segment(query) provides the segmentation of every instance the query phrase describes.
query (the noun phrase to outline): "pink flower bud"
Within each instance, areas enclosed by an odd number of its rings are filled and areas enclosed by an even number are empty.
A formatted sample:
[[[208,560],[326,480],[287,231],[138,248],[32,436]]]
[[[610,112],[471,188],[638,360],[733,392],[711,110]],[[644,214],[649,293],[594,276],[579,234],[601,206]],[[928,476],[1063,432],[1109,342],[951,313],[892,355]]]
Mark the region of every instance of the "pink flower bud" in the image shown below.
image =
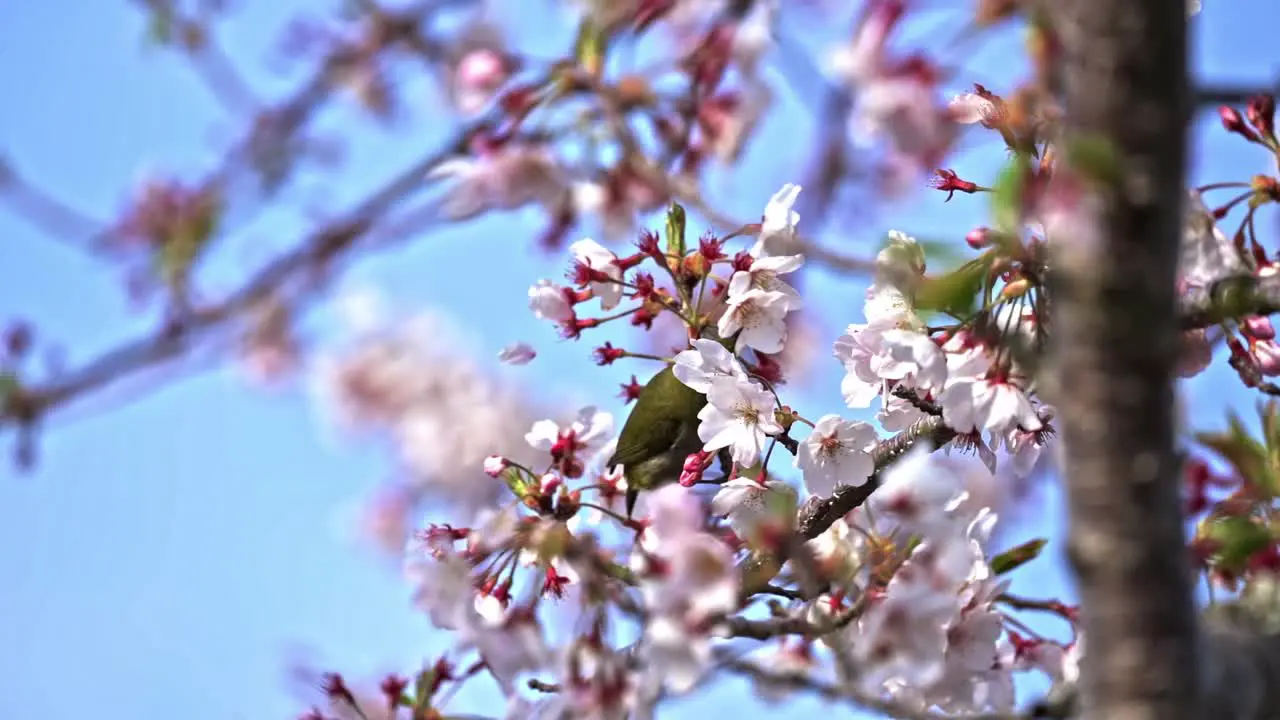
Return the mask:
[[[457,68],[457,79],[459,84],[463,89],[471,91],[482,91],[494,89],[505,80],[507,73],[506,64],[500,54],[490,49],[478,49],[467,53],[460,61]]]
[[[1247,336],[1259,340],[1271,340],[1275,338],[1275,330],[1269,318],[1262,316],[1248,316],[1241,324],[1241,331]]]
[[[695,484],[701,480],[706,466],[711,458],[711,453],[707,451],[700,451],[686,457],[679,480],[679,484],[685,487],[689,487]]]
[[[500,477],[505,470],[509,465],[508,461],[503,457],[498,455],[492,455],[485,458],[483,465],[484,472],[492,477]]]
[[[988,247],[991,243],[989,229],[985,227],[980,227],[972,230],[965,236],[966,243],[973,249],[978,250]]]
[[[1246,125],[1243,118],[1237,109],[1224,105],[1219,108],[1219,114],[1224,128],[1229,132],[1237,134],[1252,142],[1258,142],[1258,137],[1255,132]]]

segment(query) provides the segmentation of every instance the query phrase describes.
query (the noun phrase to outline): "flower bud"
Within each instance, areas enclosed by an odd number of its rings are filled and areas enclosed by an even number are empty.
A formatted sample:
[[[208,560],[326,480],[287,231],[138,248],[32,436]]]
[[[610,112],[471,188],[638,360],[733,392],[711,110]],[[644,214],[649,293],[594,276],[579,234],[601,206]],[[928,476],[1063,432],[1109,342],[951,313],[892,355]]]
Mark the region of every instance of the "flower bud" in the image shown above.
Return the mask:
[[[1236,109],[1226,105],[1219,107],[1219,113],[1223,127],[1229,132],[1237,134],[1252,142],[1258,142],[1258,137],[1249,127],[1245,125],[1244,120],[1240,114]]]
[[[1274,137],[1275,97],[1267,94],[1262,94],[1251,97],[1246,107],[1246,115],[1250,124],[1265,137]]]
[[[1259,340],[1271,340],[1275,338],[1275,331],[1271,322],[1268,317],[1255,315],[1247,317],[1241,322],[1241,331],[1247,336]]]
[[[973,250],[979,250],[987,247],[991,244],[990,231],[988,227],[980,227],[972,230],[964,237],[966,242]]]
[[[508,466],[508,462],[504,457],[497,455],[490,455],[484,459],[483,466],[484,472],[492,477],[499,478]]]
[[[1002,300],[1011,300],[1025,295],[1032,287],[1031,282],[1025,278],[1018,278],[1007,283],[1002,289],[1000,296]]]

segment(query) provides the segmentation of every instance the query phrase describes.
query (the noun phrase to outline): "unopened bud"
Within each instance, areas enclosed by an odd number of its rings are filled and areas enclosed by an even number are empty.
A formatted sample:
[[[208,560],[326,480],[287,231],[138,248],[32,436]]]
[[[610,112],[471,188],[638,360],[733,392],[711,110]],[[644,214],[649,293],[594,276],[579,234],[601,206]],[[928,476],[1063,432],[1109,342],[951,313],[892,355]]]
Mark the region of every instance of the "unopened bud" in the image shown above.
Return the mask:
[[[1032,286],[1030,281],[1025,278],[1019,278],[1006,283],[1002,289],[1000,296],[1002,300],[1012,300],[1023,296],[1030,290]]]
[[[1226,105],[1219,107],[1219,113],[1223,127],[1229,132],[1238,134],[1251,142],[1258,142],[1259,138],[1249,127],[1245,125],[1244,119],[1236,109]]]
[[[990,230],[986,227],[980,227],[972,230],[965,236],[966,243],[974,250],[979,250],[988,247],[991,243]]]
[[[1275,97],[1270,95],[1262,94],[1251,97],[1246,107],[1246,115],[1250,124],[1264,136],[1270,138],[1274,136]]]
[[[625,110],[653,104],[654,96],[652,89],[648,81],[643,75],[634,74],[622,77],[617,83],[616,88],[620,109]]]
[[[492,477],[500,477],[510,463],[503,457],[496,455],[492,455],[485,458],[483,465],[484,472]]]
[[[1269,318],[1255,315],[1245,318],[1241,324],[1241,331],[1247,336],[1259,340],[1271,340],[1275,338],[1275,330]]]
[[[709,464],[713,454],[704,450],[688,455],[685,459],[679,479],[679,484],[685,487],[689,487],[695,485],[702,479],[705,469]]]

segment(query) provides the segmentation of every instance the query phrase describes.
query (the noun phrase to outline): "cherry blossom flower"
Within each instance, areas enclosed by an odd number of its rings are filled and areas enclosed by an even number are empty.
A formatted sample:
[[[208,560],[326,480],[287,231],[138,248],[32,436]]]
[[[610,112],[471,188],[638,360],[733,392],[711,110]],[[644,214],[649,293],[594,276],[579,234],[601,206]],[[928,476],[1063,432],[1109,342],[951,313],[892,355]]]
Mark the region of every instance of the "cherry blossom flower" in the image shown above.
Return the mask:
[[[683,624],[681,616],[658,616],[647,625],[645,636],[645,649],[654,683],[674,693],[681,694],[691,690],[710,667],[713,657],[709,635]]]
[[[929,416],[909,401],[896,395],[891,394],[884,397],[882,409],[876,415],[877,420],[886,431],[896,432],[906,430],[919,421]]]
[[[868,322],[876,326],[907,328],[915,326],[918,322],[911,301],[904,292],[892,284],[881,282],[874,282],[867,288],[864,314]]]
[[[488,375],[460,349],[463,339],[445,318],[428,311],[359,338],[355,344],[322,352],[314,367],[313,384],[321,408],[334,414],[342,427],[390,438],[406,475],[403,481],[431,499],[454,503],[465,514],[495,502],[505,487],[482,473],[484,458],[504,451],[513,462],[525,463],[537,457],[532,450],[521,453],[519,441],[534,418],[534,406],[521,393]]]
[[[840,485],[858,486],[864,484],[875,469],[871,452],[877,441],[876,431],[866,422],[846,421],[835,414],[828,414],[819,419],[802,445],[795,459],[795,466],[802,470],[806,487],[810,493],[817,495],[829,495]]]
[[[930,391],[941,389],[947,378],[946,358],[943,353],[929,337],[918,332],[894,328],[886,331],[882,335],[887,354],[878,363],[877,372],[885,379],[895,381],[898,385]]]
[[[473,155],[455,157],[441,163],[428,174],[428,180],[453,181],[441,202],[440,210],[451,221],[465,220],[489,211],[511,211],[532,203],[553,208],[567,188],[563,172],[548,149],[539,145],[506,144],[493,147],[479,143]]]
[[[841,390],[844,401],[851,408],[865,408],[884,391],[885,382],[878,372],[879,358],[884,350],[883,335],[884,327],[876,324],[850,324],[843,335],[836,339],[832,353],[844,366],[846,374],[841,383]]]
[[[946,357],[933,341],[921,333],[874,324],[856,325],[850,326],[835,342],[834,353],[847,370],[841,385],[842,394],[847,405],[852,408],[867,408],[875,397],[885,394],[888,380],[909,388],[918,387],[927,391],[941,387],[946,380]]]
[[[1280,375],[1280,346],[1274,339],[1251,342],[1251,355],[1258,370],[1265,376],[1273,376]]]
[[[1184,282],[1190,287],[1208,287],[1218,280],[1236,275],[1249,274],[1249,270],[1240,254],[1231,241],[1219,227],[1198,192],[1189,190],[1189,200],[1186,209],[1180,255],[1180,274]]]
[[[729,298],[725,312],[720,318],[717,329],[720,336],[727,338],[739,332],[735,345],[735,352],[739,353],[748,347],[766,353],[776,353],[782,350],[787,331],[785,320],[788,296],[782,292],[757,289],[749,289],[741,294]]]
[[[593,406],[587,406],[580,410],[576,419],[565,428],[548,418],[534,423],[524,438],[535,449],[549,452],[558,471],[571,478],[580,477],[585,467],[584,455],[603,445],[612,435],[614,423],[612,414],[598,410]]]
[[[738,575],[734,566],[733,553],[720,539],[700,531],[681,535],[679,543],[664,543],[659,554],[665,561],[661,572],[642,579],[641,590],[646,599],[646,607],[659,614],[681,614],[699,621],[729,613],[738,607]]]
[[[843,518],[839,518],[820,535],[806,543],[822,570],[824,577],[829,577],[837,585],[853,581],[855,574],[862,565],[862,559],[866,537],[852,529],[850,522]]]
[[[998,112],[998,108],[992,100],[977,93],[966,92],[955,96],[950,102],[948,106],[956,123],[969,124],[982,123],[989,126]]]
[[[1038,463],[1043,449],[1046,447],[1048,439],[1044,429],[1037,431],[1028,431],[1016,428],[1007,433],[1003,438],[1005,447],[1013,465],[1015,474],[1019,477],[1026,477],[1032,472]],[[1042,428],[1046,427],[1056,414],[1054,406],[1042,405],[1036,411],[1038,417],[1043,424]]]
[[[737,358],[718,341],[700,338],[692,341],[692,349],[683,351],[676,355],[673,362],[673,374],[685,385],[698,392],[705,394],[709,389],[713,380],[719,377],[734,378],[746,380],[748,375]]]
[[[495,616],[471,615],[472,620],[457,635],[460,648],[473,648],[479,653],[491,675],[508,696],[515,693],[515,680],[520,673],[540,670],[551,660],[551,654],[546,645],[541,626],[533,612],[529,608],[519,607]]]
[[[738,23],[733,35],[732,53],[740,68],[748,75],[753,74],[760,59],[775,45],[774,28],[779,10],[779,0],[762,0],[753,4],[747,14]]]
[[[536,357],[536,352],[533,347],[524,342],[515,342],[503,348],[498,355],[500,362],[511,365],[526,365]]]
[[[791,286],[779,279],[779,275],[790,273],[800,268],[803,263],[803,256],[797,255],[789,256],[772,256],[754,259],[749,270],[736,271],[731,278],[728,288],[729,303],[733,303],[734,299],[743,296],[752,290],[767,292],[776,292],[782,295],[776,301],[783,313],[801,309],[802,301],[798,292]]]
[[[891,519],[908,531],[928,535],[942,527],[950,527],[953,523],[952,513],[965,498],[966,493],[960,483],[958,474],[950,471],[951,466],[946,459],[933,456],[927,444],[919,443],[905,455],[886,468],[880,476],[881,486],[868,501],[877,513]]]
[[[774,512],[780,508],[787,509],[795,506],[796,494],[795,490],[782,481],[767,478],[763,480],[749,477],[737,477],[721,485],[712,501],[711,510],[714,515],[726,517],[729,523],[737,532],[748,535],[762,523],[775,517]]]
[[[715,378],[707,391],[708,404],[699,412],[698,436],[704,443],[704,450],[713,451],[728,447],[734,461],[744,468],[752,465],[759,459],[766,438],[783,430],[774,417],[774,396],[754,381],[729,378]]]
[[[649,520],[644,529],[640,539],[642,547],[648,552],[658,554],[666,553],[665,548],[672,546],[678,547],[684,537],[702,531],[706,512],[695,494],[688,489],[678,485],[666,485],[647,494],[648,508],[646,516]]]
[[[927,687],[942,678],[945,668],[945,654],[947,647],[947,626],[956,611],[954,598],[921,585],[902,582],[896,576],[890,583],[883,599],[871,606],[857,623],[854,644],[854,657],[864,666],[859,681],[868,692],[879,692],[888,681],[895,680],[911,688]]]
[[[528,294],[529,300],[529,307],[537,319],[549,321],[556,324],[566,321],[573,317],[574,312],[567,295],[566,288],[559,286],[546,279],[542,279],[529,288]]]
[[[601,300],[601,310],[608,311],[619,305],[624,289],[621,283],[623,274],[616,255],[592,239],[583,239],[572,244],[568,249],[577,262],[586,267],[603,275],[606,279],[590,279],[589,286],[592,294]]]
[[[968,376],[950,378],[938,399],[943,411],[943,417],[946,424],[959,432],[987,431],[995,436],[1002,436],[1016,429],[1035,431],[1041,428],[1042,424],[1026,393],[1011,381],[993,374],[989,374],[978,377]]]
[[[755,259],[777,255],[790,255],[795,253],[797,241],[796,228],[800,219],[799,213],[793,210],[802,188],[795,184],[785,184],[768,202],[765,209],[757,242],[751,248],[750,253]]]
[[[957,127],[948,108],[939,106],[936,99],[937,74],[920,55],[902,59],[888,57],[886,50],[888,38],[898,26],[905,10],[905,3],[900,0],[876,0],[850,43],[838,49],[831,57],[831,68],[842,82],[855,89],[858,99],[856,113],[850,119],[851,134],[862,143],[881,135],[887,136],[890,142],[889,154],[891,165],[914,174],[925,168],[934,167],[957,136]]]
[[[426,613],[435,627],[443,629],[459,629],[465,622],[467,613],[474,612],[473,595],[472,568],[463,558],[451,552],[438,557],[411,552],[406,560],[404,569],[405,577],[414,589],[414,602],[416,607]]]
[[[711,152],[722,162],[728,164],[738,160],[754,132],[773,102],[773,95],[768,85],[762,82],[748,80],[741,90],[722,94],[699,103],[697,119],[700,127],[707,137]]]
[[[540,708],[542,717],[548,720],[570,717],[591,718],[598,720],[627,720],[636,698],[637,689],[632,675],[628,670],[628,658],[605,646],[597,636],[589,636],[577,640],[561,653],[557,676],[561,689],[547,706]],[[509,716],[514,720],[524,720],[524,716]]]

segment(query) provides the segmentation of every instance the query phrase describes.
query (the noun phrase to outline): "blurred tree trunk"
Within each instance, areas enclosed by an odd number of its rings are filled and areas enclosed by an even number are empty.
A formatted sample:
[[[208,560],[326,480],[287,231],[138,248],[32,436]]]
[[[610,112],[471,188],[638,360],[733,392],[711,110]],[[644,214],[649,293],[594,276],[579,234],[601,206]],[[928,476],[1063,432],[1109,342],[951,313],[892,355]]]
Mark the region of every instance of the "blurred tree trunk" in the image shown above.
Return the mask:
[[[1105,139],[1118,154],[1120,175],[1115,182],[1089,185],[1098,193],[1099,206],[1079,213],[1078,237],[1064,238],[1055,249],[1053,338],[1058,406],[1063,437],[1070,514],[1068,554],[1078,582],[1086,640],[1079,691],[1081,717],[1111,720],[1187,720],[1223,716],[1202,713],[1197,705],[1200,653],[1180,499],[1180,467],[1175,451],[1173,366],[1177,344],[1175,281],[1185,191],[1184,170],[1190,103],[1187,69],[1187,17],[1182,0],[1075,0],[1056,4],[1052,11],[1064,48],[1063,80],[1068,138]]]

